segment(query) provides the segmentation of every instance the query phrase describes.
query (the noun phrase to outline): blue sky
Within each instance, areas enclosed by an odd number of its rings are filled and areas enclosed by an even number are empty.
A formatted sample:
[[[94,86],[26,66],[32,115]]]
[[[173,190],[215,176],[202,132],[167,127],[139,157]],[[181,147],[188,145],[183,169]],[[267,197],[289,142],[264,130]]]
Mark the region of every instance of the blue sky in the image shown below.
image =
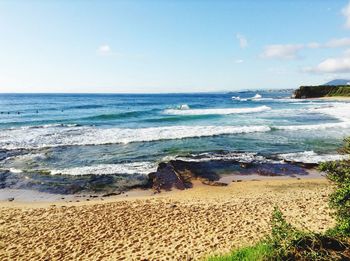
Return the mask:
[[[334,78],[350,78],[350,3],[346,1],[242,1],[186,1],[182,0],[172,1],[28,1],[13,1],[0,1],[0,92],[178,92],[223,91],[249,89],[262,89],[295,88],[302,85],[323,83]]]

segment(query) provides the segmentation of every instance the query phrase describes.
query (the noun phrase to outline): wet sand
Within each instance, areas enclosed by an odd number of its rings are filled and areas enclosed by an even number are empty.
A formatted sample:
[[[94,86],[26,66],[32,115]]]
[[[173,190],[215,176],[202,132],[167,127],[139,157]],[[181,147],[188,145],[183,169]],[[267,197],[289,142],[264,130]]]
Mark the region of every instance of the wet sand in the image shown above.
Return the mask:
[[[192,189],[158,194],[153,196],[141,196],[137,195],[110,197],[103,200],[93,200],[68,203],[63,201],[55,202],[39,202],[33,203],[4,201],[0,203],[0,260],[78,260],[193,260],[197,260],[211,254],[228,252],[233,248],[254,243],[270,231],[270,218],[274,205],[279,206],[290,222],[296,226],[314,231],[324,231],[334,224],[327,202],[332,187],[324,178],[291,179],[268,179],[257,181],[236,181],[225,187],[216,187],[197,184]]]

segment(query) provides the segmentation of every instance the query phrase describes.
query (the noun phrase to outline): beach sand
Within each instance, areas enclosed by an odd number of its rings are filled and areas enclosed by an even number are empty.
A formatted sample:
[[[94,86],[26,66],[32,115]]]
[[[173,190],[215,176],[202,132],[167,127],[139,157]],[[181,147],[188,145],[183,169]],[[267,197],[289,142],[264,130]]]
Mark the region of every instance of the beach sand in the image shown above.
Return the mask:
[[[195,184],[194,188],[184,191],[173,191],[152,196],[112,197],[101,202],[101,200],[68,203],[63,201],[54,203],[38,202],[32,204],[24,202],[0,202],[0,260],[175,260],[198,260],[212,254],[229,252],[233,248],[252,244],[270,232],[270,218],[275,205],[279,206],[289,222],[298,227],[315,231],[324,231],[334,224],[327,202],[331,187],[326,179],[297,179],[296,178],[233,182],[227,187],[217,187]]]
[[[342,96],[334,96],[330,97],[326,97],[316,98],[312,98],[310,99],[322,100],[337,101],[341,101],[348,102],[350,101],[350,97]]]

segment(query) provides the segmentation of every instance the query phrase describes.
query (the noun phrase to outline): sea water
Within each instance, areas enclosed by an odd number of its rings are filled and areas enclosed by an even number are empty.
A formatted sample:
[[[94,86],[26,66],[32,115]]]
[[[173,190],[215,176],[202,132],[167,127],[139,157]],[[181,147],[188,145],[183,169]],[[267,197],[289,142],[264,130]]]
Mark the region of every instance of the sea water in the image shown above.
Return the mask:
[[[338,101],[290,99],[291,91],[281,90],[277,91],[252,91],[224,93],[170,94],[0,94],[0,168],[3,173],[32,173],[73,176],[79,175],[134,175],[138,178],[156,170],[159,162],[177,158],[205,161],[235,158],[242,161],[261,160],[273,155],[278,158],[310,163],[316,163],[329,159],[338,159],[337,150],[346,136],[350,134],[350,103]]]

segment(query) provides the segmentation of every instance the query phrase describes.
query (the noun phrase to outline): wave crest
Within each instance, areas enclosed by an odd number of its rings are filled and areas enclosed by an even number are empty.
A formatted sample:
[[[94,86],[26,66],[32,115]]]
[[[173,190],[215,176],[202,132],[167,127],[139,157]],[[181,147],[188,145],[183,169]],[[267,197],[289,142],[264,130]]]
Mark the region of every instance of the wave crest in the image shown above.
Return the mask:
[[[104,175],[127,174],[131,175],[136,174],[146,175],[152,172],[156,171],[158,164],[151,162],[135,162],[131,163],[109,164],[100,164],[96,165],[79,167],[59,169],[53,169],[49,171],[53,175],[72,175],[76,176],[81,175]]]
[[[163,161],[178,160],[180,160],[188,162],[197,162],[220,161],[234,161],[242,163],[250,163],[254,162],[261,163],[271,163],[275,161],[268,159],[263,156],[256,153],[250,152],[219,152],[221,153],[213,152],[204,152],[204,153],[185,155],[187,156],[167,156],[163,158]]]
[[[271,108],[267,106],[262,106],[250,108],[232,108],[212,109],[189,109],[185,110],[173,109],[169,109],[164,111],[164,114],[177,115],[212,115],[216,114],[220,115],[237,114],[253,113],[266,111],[271,110]]]
[[[11,150],[12,149],[34,149],[48,147],[83,145],[91,145],[114,144],[122,143],[123,144],[134,142],[148,142],[152,141],[191,138],[224,135],[244,133],[261,132],[270,131],[270,127],[266,126],[170,126],[168,127],[156,127],[132,129],[124,128],[106,128],[106,129],[94,127],[54,128],[41,128],[26,130],[21,129],[7,130],[0,132],[0,148]]]
[[[321,155],[316,153],[313,151],[306,151],[302,152],[291,153],[281,154],[277,157],[286,161],[297,162],[299,162],[313,164],[317,164],[323,162],[341,160],[349,158],[349,156],[347,155],[333,154],[325,154]]]
[[[273,128],[280,130],[294,131],[299,130],[320,130],[332,128],[350,128],[350,122],[338,122],[336,123],[326,123],[322,124],[306,125],[298,125],[280,126],[276,126]]]

